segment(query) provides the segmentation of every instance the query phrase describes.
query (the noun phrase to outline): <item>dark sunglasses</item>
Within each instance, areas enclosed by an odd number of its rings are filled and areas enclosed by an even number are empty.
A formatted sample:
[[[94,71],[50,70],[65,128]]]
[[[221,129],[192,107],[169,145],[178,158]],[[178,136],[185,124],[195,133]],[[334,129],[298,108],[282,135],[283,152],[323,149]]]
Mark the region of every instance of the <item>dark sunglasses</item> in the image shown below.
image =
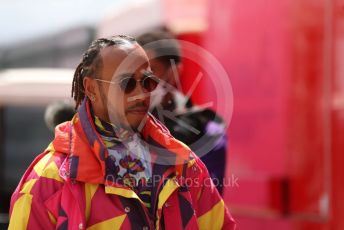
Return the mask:
[[[131,93],[136,87],[137,82],[139,82],[141,84],[142,88],[149,92],[151,92],[156,88],[159,83],[159,79],[152,74],[145,74],[145,75],[142,80],[137,80],[133,77],[125,77],[118,81],[108,81],[96,78],[95,79],[95,80],[111,84],[119,84],[120,87],[123,92],[127,94]]]

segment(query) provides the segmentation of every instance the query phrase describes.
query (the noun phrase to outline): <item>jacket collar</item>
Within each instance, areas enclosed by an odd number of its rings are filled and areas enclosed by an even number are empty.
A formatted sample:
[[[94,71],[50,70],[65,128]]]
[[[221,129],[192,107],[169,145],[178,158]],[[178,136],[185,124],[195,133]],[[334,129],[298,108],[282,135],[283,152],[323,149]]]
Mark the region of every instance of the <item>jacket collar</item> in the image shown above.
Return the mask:
[[[55,137],[53,144],[55,151],[67,154],[68,156],[60,169],[60,175],[67,180],[69,179],[83,182],[101,184],[109,184],[105,179],[106,175],[106,166],[105,161],[108,155],[107,150],[101,138],[97,132],[92,117],[89,99],[84,99],[76,114],[70,122],[66,122],[56,127],[55,132]],[[149,144],[151,151],[154,151],[167,161],[166,163],[173,166],[177,175],[183,175],[185,171],[186,162],[189,161],[191,150],[185,145],[172,137],[167,128],[163,125],[151,115],[149,113],[141,134],[144,140]]]

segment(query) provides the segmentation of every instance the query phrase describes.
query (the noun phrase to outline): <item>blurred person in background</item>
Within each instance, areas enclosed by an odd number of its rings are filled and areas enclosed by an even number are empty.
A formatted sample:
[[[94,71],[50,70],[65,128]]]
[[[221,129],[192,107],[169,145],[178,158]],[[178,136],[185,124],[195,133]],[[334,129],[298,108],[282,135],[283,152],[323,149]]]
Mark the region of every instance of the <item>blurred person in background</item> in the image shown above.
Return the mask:
[[[48,105],[45,111],[44,117],[45,123],[49,129],[53,132],[54,132],[56,126],[64,122],[69,121],[72,119],[76,111],[75,110],[75,105],[72,103],[68,101],[58,101],[52,103]]]
[[[72,95],[76,103],[77,112],[72,120],[58,125],[55,131],[55,138],[45,151],[36,158],[24,175],[13,195],[11,201],[9,229],[115,229],[235,229],[235,224],[222,199],[211,180],[203,163],[186,145],[171,136],[167,128],[149,113],[150,93],[157,87],[159,80],[152,74],[148,57],[140,45],[132,37],[121,35],[95,40],[84,54],[81,62],[76,68],[72,85]]]
[[[150,61],[151,67],[154,74],[161,79],[162,84],[157,90],[155,96],[152,101],[152,105],[154,108],[152,112],[169,130],[173,136],[188,145],[201,159],[205,164],[214,183],[221,194],[223,190],[223,183],[225,171],[227,144],[225,129],[225,125],[223,119],[210,109],[197,107],[197,105],[193,105],[190,99],[185,96],[177,86],[177,82],[182,69],[182,56],[180,46],[177,39],[168,31],[160,30],[155,30],[141,35],[137,37],[138,43],[145,49]],[[202,155],[200,149],[211,142],[211,151]],[[164,117],[166,111],[173,113]],[[193,132],[193,129],[199,130],[199,133]],[[205,137],[206,143],[200,139]]]

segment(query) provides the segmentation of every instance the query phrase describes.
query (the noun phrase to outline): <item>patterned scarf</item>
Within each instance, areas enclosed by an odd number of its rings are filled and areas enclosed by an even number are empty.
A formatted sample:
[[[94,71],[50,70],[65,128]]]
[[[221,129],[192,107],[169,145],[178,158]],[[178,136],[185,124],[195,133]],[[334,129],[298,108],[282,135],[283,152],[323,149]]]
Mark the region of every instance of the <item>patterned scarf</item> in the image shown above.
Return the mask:
[[[117,182],[130,188],[137,193],[148,209],[151,205],[150,200],[151,193],[150,184],[152,176],[152,167],[149,149],[147,145],[145,145],[139,133],[132,132],[126,129],[120,128],[113,124],[106,122],[95,116],[92,117],[96,128],[108,150],[109,155],[106,161],[106,173],[107,177],[110,177]]]

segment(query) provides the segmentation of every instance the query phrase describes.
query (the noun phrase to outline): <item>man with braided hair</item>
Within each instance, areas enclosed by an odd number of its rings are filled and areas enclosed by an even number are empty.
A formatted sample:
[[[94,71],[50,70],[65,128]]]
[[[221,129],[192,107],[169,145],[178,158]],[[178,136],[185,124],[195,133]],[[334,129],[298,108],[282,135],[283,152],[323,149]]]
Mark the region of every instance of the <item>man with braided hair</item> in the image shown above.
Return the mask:
[[[132,37],[125,36],[115,36],[95,40],[83,56],[81,63],[77,66],[74,76],[72,88],[72,95],[75,101],[77,112],[73,119],[57,126],[55,130],[55,138],[43,153],[36,158],[25,173],[13,195],[11,201],[9,229],[163,229],[234,229],[235,224],[224,203],[214,186],[203,163],[186,145],[172,137],[168,130],[148,112],[151,92],[158,86],[158,80],[152,73],[147,55]]]
[[[160,87],[155,92],[157,99],[153,99],[151,105],[153,107],[152,114],[167,127],[173,136],[188,145],[200,158],[204,162],[217,189],[222,195],[226,161],[227,143],[227,138],[225,128],[225,124],[222,118],[212,110],[208,108],[203,108],[196,105],[192,104],[191,99],[182,93],[182,90],[176,82],[180,82],[179,75],[182,69],[181,46],[176,38],[170,32],[162,30],[154,30],[140,35],[136,40],[145,50],[150,60],[150,66],[155,75],[161,79]]]

